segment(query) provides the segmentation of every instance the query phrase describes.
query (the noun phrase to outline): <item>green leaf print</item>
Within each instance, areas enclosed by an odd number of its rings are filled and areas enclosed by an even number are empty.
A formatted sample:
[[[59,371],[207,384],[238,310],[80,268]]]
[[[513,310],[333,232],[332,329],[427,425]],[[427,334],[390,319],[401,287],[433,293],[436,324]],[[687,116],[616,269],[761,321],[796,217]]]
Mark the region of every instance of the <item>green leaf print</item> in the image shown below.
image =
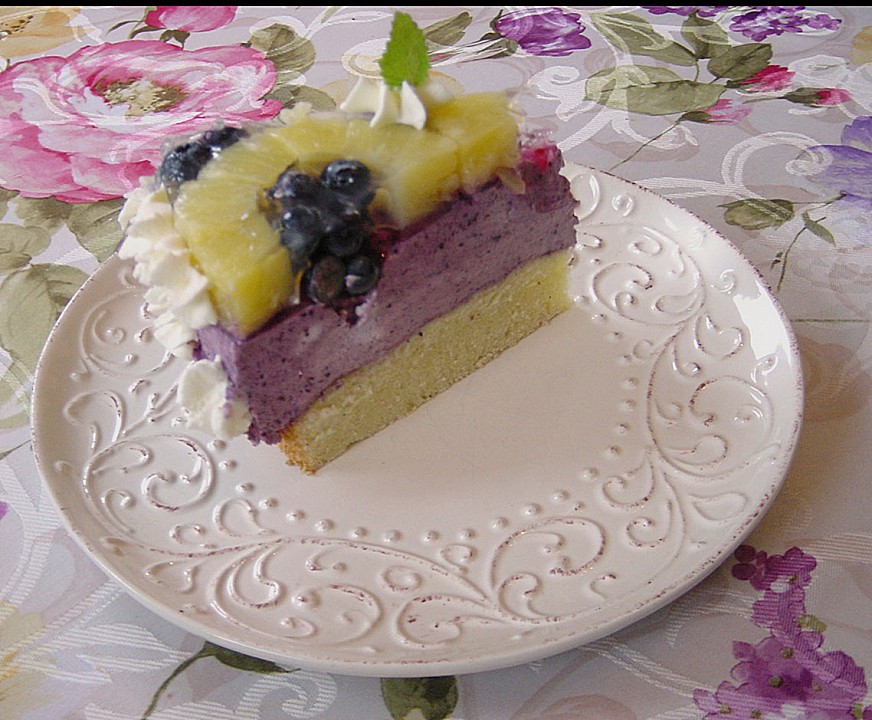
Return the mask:
[[[512,56],[517,52],[520,46],[518,42],[510,38],[503,37],[496,33],[485,33],[480,39],[479,43],[488,43],[480,50],[476,51],[476,57],[479,59],[491,59]]]
[[[445,720],[452,715],[458,700],[458,692],[456,678],[449,677],[411,678],[389,678],[381,680],[381,690],[384,703],[393,720],[405,720],[409,718],[424,718],[424,720]]]
[[[190,36],[189,32],[184,30],[166,29],[161,34],[158,39],[161,41],[167,43],[175,41],[181,46],[183,47]]]
[[[65,223],[74,206],[51,197],[47,198],[23,198],[18,195],[12,202],[15,213],[24,226],[34,226],[50,231],[54,231]]]
[[[805,228],[824,241],[835,247],[836,243],[834,236],[826,227],[822,225],[820,221],[817,221],[810,217],[808,213],[804,212],[802,216]]]
[[[9,354],[14,362],[33,372],[40,353],[47,337],[64,305],[87,277],[83,271],[69,266],[41,264],[20,269],[7,276],[0,285],[0,344]]]
[[[821,101],[821,94],[824,90],[823,88],[803,87],[799,87],[783,95],[782,99],[798,104],[809,106],[819,106]]]
[[[721,86],[707,84],[685,79],[668,69],[651,66],[629,65],[601,70],[589,77],[585,86],[586,99],[596,102],[609,108],[649,115],[665,115],[709,108],[717,102],[724,90]]]
[[[454,16],[432,24],[422,29],[427,43],[445,47],[449,47],[457,44],[463,37],[467,28],[471,24],[472,18],[471,14],[467,12],[463,12]]]
[[[27,400],[24,389],[27,384],[27,378],[13,365],[0,376],[0,429],[16,428],[27,424],[28,419]]]
[[[681,66],[694,66],[697,59],[691,51],[657,32],[647,20],[629,13],[594,13],[590,15],[593,25],[612,45],[631,54],[651,57],[669,63]]]
[[[245,671],[263,674],[278,674],[290,672],[287,668],[280,666],[273,662],[253,657],[225,648],[207,642],[199,654],[203,657],[211,656],[226,666]]]
[[[37,227],[23,227],[13,224],[0,224],[0,276],[24,267],[29,264],[33,257],[47,249],[50,243],[51,235],[47,230]]]
[[[0,218],[4,217],[6,212],[8,201],[17,196],[17,192],[4,189],[5,188],[0,188]]]
[[[296,670],[282,667],[274,663],[251,657],[206,641],[199,651],[179,664],[163,682],[154,693],[148,706],[142,716],[142,720],[147,720],[156,709],[161,697],[175,678],[185,671],[195,662],[201,659],[211,657],[228,666],[239,670],[265,674],[292,673]]]
[[[727,223],[748,230],[758,230],[773,227],[779,227],[795,217],[795,210],[794,205],[790,200],[753,198],[751,199],[741,200],[721,205],[725,209],[724,218]]]
[[[708,71],[717,78],[725,78],[731,80],[742,80],[748,78],[768,66],[772,57],[772,45],[760,43],[749,43],[730,47],[713,57],[708,64]]]
[[[25,266],[11,272],[0,284],[0,346],[10,355],[11,363],[0,379],[0,405],[3,409],[1,422],[3,427],[16,427],[25,422],[28,410],[28,398],[24,391],[31,379],[44,344],[62,309],[88,276],[82,271],[71,266],[40,264]],[[23,412],[16,408],[19,403],[25,408]]]
[[[729,48],[729,39],[727,33],[715,22],[699,17],[693,12],[684,22],[681,31],[682,36],[693,49],[695,57],[699,59],[713,58]]]
[[[334,99],[324,91],[304,85],[296,85],[288,84],[273,89],[264,97],[281,102],[284,107],[291,107],[300,102],[308,102],[315,111],[329,111],[335,109],[336,103]]]
[[[67,221],[67,225],[81,246],[92,254],[99,262],[103,262],[115,251],[122,239],[122,231],[118,221],[118,215],[123,203],[123,199],[114,199],[73,206]]]
[[[798,620],[799,627],[803,630],[821,633],[827,632],[827,624],[819,619],[819,618],[812,614],[803,614]]]
[[[284,85],[296,79],[314,65],[316,54],[315,47],[311,41],[298,35],[291,27],[276,23],[253,33],[248,43],[243,44],[261,51],[274,65],[277,72],[276,87]]]

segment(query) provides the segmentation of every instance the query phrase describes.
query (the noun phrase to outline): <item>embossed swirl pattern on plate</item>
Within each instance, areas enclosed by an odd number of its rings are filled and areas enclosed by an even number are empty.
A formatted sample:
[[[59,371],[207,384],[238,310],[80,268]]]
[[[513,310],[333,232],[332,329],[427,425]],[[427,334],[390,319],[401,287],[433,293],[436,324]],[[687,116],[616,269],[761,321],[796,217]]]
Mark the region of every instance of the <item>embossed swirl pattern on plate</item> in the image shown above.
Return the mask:
[[[427,508],[373,526],[330,506],[329,476],[299,493],[296,472],[275,461],[272,449],[200,438],[186,430],[173,401],[180,362],[166,355],[151,334],[149,312],[126,264],[111,259],[72,304],[63,329],[78,341],[78,356],[62,351],[63,337],[51,339],[39,373],[63,378],[49,393],[40,382],[37,445],[46,480],[74,532],[110,572],[177,622],[233,640],[256,655],[310,659],[353,672],[361,661],[378,673],[395,663],[439,662],[449,671],[463,671],[464,658],[520,658],[590,638],[641,616],[700,577],[754,522],[779,485],[795,439],[798,386],[789,335],[755,275],[702,223],[636,186],[582,168],[574,179],[581,229],[573,273],[579,313],[573,321],[588,324],[624,378],[613,388],[601,388],[620,441],[584,449],[591,461],[583,466],[542,466],[542,477],[521,478],[525,495],[486,502],[475,525],[443,523],[449,530],[422,530]],[[357,490],[347,504],[366,503],[365,491]],[[761,340],[760,322],[776,339]],[[474,504],[476,489],[461,489]]]

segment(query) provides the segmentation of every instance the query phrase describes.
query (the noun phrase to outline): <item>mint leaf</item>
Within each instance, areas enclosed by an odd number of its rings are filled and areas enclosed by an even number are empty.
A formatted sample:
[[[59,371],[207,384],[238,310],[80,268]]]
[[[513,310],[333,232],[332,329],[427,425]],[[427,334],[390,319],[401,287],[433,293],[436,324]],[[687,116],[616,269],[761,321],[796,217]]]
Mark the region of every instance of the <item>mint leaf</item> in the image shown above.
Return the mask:
[[[425,36],[409,14],[397,12],[394,16],[390,37],[380,63],[382,78],[389,87],[399,87],[406,81],[413,85],[423,84],[427,80],[430,65],[426,45]]]

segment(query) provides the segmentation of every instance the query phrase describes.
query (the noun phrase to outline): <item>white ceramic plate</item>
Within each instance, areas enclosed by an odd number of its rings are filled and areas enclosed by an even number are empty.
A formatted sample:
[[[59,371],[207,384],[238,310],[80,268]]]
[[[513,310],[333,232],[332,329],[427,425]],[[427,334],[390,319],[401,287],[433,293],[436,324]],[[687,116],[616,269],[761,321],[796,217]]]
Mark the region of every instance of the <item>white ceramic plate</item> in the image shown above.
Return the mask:
[[[751,266],[730,243],[699,219],[651,192],[598,171],[574,166],[572,182],[579,204],[580,231],[573,275],[574,307],[478,372],[371,439],[363,441],[312,478],[286,466],[278,449],[240,441],[216,442],[185,429],[174,402],[174,385],[182,365],[153,341],[141,293],[127,264],[113,257],[92,276],[62,314],[39,363],[33,401],[34,446],[44,481],[72,534],[101,566],[147,606],[175,624],[223,646],[288,665],[345,674],[388,676],[442,675],[487,670],[537,659],[597,639],[642,618],[691,588],[727,557],[762,517],[781,485],[795,447],[801,419],[802,383],[796,344],[782,312]]]

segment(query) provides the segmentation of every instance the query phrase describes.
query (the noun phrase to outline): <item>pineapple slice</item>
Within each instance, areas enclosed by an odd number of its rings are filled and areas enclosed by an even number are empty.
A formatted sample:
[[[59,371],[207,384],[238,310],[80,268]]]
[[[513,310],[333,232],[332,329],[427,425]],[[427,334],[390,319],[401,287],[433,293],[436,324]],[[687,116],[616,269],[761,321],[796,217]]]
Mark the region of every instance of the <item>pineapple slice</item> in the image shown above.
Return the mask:
[[[287,145],[278,146],[269,132],[263,132],[234,144],[204,167],[196,181],[186,182],[181,187],[174,207],[176,227],[185,239],[196,266],[209,279],[212,299],[222,324],[233,327],[243,336],[255,330],[286,303],[296,287],[290,259],[265,215],[258,208],[258,199],[263,190],[274,183],[277,173],[295,161],[295,157]]]
[[[290,258],[258,204],[264,191],[274,184],[279,174],[292,165],[305,172],[317,175],[330,160],[356,159],[368,166],[380,188],[372,211],[403,228],[426,216],[459,190],[470,192],[492,178],[499,169],[515,167],[517,156],[517,123],[501,93],[468,94],[428,109],[428,124],[422,131],[403,125],[370,126],[364,119],[339,115],[298,115],[291,124],[264,129],[228,147],[202,169],[197,179],[181,184],[175,204],[175,226],[185,238],[196,266],[209,278],[212,298],[222,323],[244,336],[256,330],[296,295],[299,280],[291,266]]]

